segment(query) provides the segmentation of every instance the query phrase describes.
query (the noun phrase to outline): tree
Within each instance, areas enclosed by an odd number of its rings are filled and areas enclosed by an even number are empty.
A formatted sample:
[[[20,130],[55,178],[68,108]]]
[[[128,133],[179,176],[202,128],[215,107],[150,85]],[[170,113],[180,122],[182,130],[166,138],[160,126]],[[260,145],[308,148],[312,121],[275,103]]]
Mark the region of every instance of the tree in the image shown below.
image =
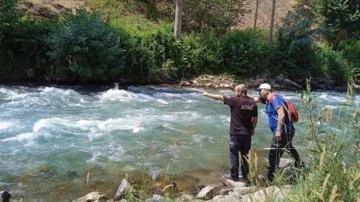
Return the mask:
[[[71,15],[66,17],[64,22],[58,24],[52,28],[47,39],[47,43],[51,49],[48,53],[50,59],[56,66],[56,74],[63,76],[71,75],[80,76],[81,78],[92,79],[96,81],[105,81],[109,79],[114,79],[124,71],[126,62],[126,51],[128,47],[127,35],[123,34],[118,34],[111,30],[108,25],[104,23],[98,15],[94,13],[90,13],[84,10],[79,10],[76,15]]]
[[[321,16],[320,23],[323,30],[327,39],[331,42],[336,46],[339,42],[345,39],[350,38],[359,37],[360,31],[360,0],[316,0],[316,7],[318,12]]]
[[[259,0],[256,0],[256,6],[255,13],[254,26],[254,30],[256,28],[257,24],[258,12],[259,4]]]
[[[2,40],[4,33],[4,32],[17,18],[16,6],[17,0],[0,0],[0,41]]]
[[[174,27],[174,34],[176,40],[180,39],[181,35],[182,18],[182,14],[183,0],[175,0],[176,2],[175,20]]]
[[[273,36],[274,19],[275,17],[276,4],[276,0],[272,0],[273,2],[272,6],[271,21],[269,35],[269,44],[270,48],[272,46]]]

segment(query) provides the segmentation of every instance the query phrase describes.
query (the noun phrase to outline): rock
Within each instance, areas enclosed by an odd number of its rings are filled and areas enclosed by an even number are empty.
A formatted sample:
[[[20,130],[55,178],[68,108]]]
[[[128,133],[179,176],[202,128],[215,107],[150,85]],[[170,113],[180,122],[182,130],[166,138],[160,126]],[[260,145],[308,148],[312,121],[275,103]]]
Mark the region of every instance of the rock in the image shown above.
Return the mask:
[[[216,195],[227,195],[232,191],[234,191],[232,189],[228,188],[224,188],[220,189],[220,190],[216,192]]]
[[[192,201],[194,200],[194,196],[186,194],[184,194],[180,197],[175,199],[175,202]]]
[[[164,197],[160,195],[154,194],[151,201],[154,202],[163,202],[164,201]]]
[[[279,168],[284,168],[288,166],[293,163],[293,160],[291,159],[285,158],[281,158],[279,164]]]
[[[256,202],[275,201],[281,201],[285,199],[284,193],[279,188],[275,186],[273,186],[263,189],[251,194],[244,195],[242,199],[243,199],[244,202]]]
[[[237,188],[246,187],[247,185],[247,183],[246,182],[242,182],[240,181],[236,182],[232,180],[224,179],[223,178],[219,180],[226,186],[233,188]]]
[[[228,202],[241,201],[242,197],[240,195],[234,194],[232,192],[232,194],[224,196],[220,195],[214,197],[213,199],[208,201],[209,202]]]
[[[204,199],[206,200],[212,198],[213,194],[213,189],[215,188],[211,186],[207,186],[205,187],[197,194],[196,198],[200,199]]]
[[[255,192],[259,190],[259,188],[257,187],[240,187],[238,188],[234,188],[234,190],[233,191],[238,193],[242,195],[243,195]]]
[[[92,192],[76,200],[76,202],[106,202],[108,198],[108,197],[103,194],[99,192]]]
[[[122,179],[121,183],[118,188],[115,195],[114,199],[116,200],[120,200],[126,193],[131,187],[131,186],[127,180],[126,179]]]
[[[301,86],[293,81],[289,80],[291,79],[284,78],[280,76],[276,76],[275,78],[276,82],[285,87],[286,88],[293,88],[295,87],[299,89],[301,88]]]
[[[190,82],[185,80],[181,80],[179,84],[179,87],[188,86],[190,86]]]

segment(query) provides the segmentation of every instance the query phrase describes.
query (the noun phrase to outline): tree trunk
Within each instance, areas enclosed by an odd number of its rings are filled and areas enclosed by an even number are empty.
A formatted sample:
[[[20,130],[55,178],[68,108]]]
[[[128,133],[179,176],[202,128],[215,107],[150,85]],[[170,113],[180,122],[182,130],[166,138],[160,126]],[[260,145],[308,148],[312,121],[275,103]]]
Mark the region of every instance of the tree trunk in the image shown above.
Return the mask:
[[[276,0],[273,0],[272,10],[271,19],[270,26],[269,41],[268,40],[269,44],[269,47],[273,46],[272,45],[273,40],[273,36],[274,20],[275,14],[276,4]]]
[[[174,35],[175,39],[179,40],[181,37],[181,33],[182,17],[182,12],[183,0],[175,0],[176,2],[175,20],[174,27]]]
[[[255,29],[257,25],[258,11],[259,4],[259,0],[256,0],[256,5],[255,14],[254,25],[254,29]]]

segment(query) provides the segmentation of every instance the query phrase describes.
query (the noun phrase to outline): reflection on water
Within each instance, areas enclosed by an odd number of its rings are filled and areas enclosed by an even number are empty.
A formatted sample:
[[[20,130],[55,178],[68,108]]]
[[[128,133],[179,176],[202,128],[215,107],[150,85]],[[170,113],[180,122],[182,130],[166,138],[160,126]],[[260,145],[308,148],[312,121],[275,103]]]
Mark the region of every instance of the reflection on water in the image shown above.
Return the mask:
[[[228,146],[229,109],[226,105],[204,97],[199,92],[188,89],[155,86],[131,87],[124,89],[109,87],[88,88],[80,87],[46,87],[0,86],[0,189],[15,190],[15,196],[56,200],[74,199],[85,194],[89,191],[99,190],[112,196],[121,180],[127,173],[135,178],[139,174],[145,173],[153,180],[167,179],[160,176],[172,176],[172,180],[177,180],[178,187],[186,188],[182,181],[191,184],[217,182],[218,178],[229,169]],[[321,107],[332,108],[334,119],[352,112],[354,106],[340,105],[346,101],[344,93],[326,92],[315,93]],[[259,121],[252,147],[259,156],[260,162],[265,162],[266,151],[262,149],[268,147],[271,137],[267,127],[264,106],[259,106]],[[296,124],[297,133],[295,143],[301,154],[306,149],[303,122]],[[303,117],[305,117],[299,93],[281,92],[295,103]],[[231,90],[212,90],[216,93],[232,96]],[[359,97],[355,97],[355,104],[359,104]],[[329,128],[336,128],[334,124],[329,124]],[[256,95],[256,91],[249,94]]]

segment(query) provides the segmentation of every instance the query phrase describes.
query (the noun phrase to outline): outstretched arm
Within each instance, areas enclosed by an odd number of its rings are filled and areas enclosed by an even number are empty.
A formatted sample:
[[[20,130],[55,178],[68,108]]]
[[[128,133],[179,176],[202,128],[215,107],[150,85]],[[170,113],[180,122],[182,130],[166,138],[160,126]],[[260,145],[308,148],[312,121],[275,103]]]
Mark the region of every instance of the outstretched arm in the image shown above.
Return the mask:
[[[224,97],[222,95],[207,93],[208,92],[203,92],[203,95],[211,98],[215,100],[217,100],[224,101]]]

